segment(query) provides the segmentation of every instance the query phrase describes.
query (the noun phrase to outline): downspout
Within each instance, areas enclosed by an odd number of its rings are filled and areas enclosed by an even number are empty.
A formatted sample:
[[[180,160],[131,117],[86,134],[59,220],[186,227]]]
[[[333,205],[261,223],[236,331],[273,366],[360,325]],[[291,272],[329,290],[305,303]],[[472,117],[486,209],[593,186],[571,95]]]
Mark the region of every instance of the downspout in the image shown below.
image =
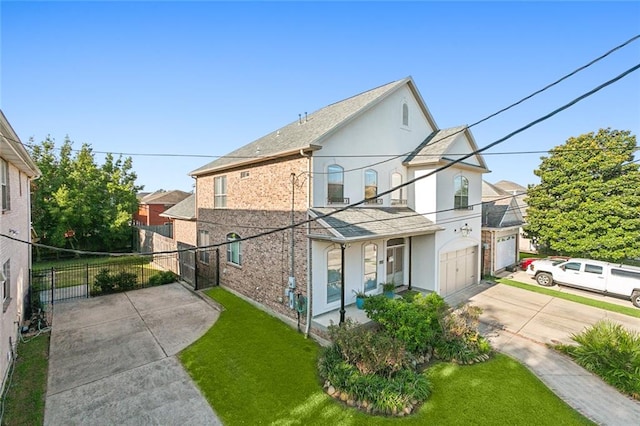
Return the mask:
[[[409,236],[409,257],[408,286],[408,290],[412,290],[412,236]]]
[[[342,242],[341,247],[341,295],[340,318],[339,325],[343,324],[345,320],[345,261],[345,252],[346,244]]]
[[[311,310],[312,306],[311,301],[312,292],[311,279],[312,278],[311,271],[311,266],[312,253],[311,242],[309,238],[307,238],[307,278],[306,282],[307,292],[307,306],[305,332],[305,339],[309,335],[311,319]],[[311,155],[306,156],[301,148],[300,152],[301,156],[308,158],[307,167],[307,210],[311,207]],[[311,223],[307,222],[307,235],[310,235]]]

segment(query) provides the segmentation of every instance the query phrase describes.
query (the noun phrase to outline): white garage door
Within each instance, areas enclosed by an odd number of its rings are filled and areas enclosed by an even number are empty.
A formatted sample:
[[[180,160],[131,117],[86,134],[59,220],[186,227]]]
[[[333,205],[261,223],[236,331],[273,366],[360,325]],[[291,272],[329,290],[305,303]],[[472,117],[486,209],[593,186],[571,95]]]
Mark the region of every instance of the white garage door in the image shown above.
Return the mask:
[[[446,296],[478,282],[477,275],[478,271],[477,264],[478,258],[477,254],[478,252],[477,247],[471,247],[445,253],[440,256],[440,275],[439,279],[440,285],[440,295]]]
[[[499,270],[507,267],[516,263],[516,240],[517,242],[516,234],[506,236],[498,237],[496,241],[496,265],[495,270]]]

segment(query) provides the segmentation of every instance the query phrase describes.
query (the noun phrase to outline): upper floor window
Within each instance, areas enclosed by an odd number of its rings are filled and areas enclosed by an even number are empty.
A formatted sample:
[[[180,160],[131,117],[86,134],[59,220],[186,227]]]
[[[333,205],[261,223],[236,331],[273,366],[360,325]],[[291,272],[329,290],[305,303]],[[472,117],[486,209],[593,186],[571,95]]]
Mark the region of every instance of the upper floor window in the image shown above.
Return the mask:
[[[454,180],[454,209],[469,209],[468,196],[468,179],[463,176],[456,176]]]
[[[376,199],[378,191],[378,173],[374,170],[370,169],[365,171],[364,176],[365,183],[364,186],[364,195],[366,199],[369,199],[368,203],[374,204],[378,203],[380,199]]]
[[[239,235],[235,233],[228,233],[227,236],[227,240],[230,244],[227,244],[227,262],[240,266],[242,264],[241,243],[240,241],[235,241],[241,239]]]
[[[214,178],[214,208],[225,208],[227,205],[227,183],[226,176],[220,176]]]
[[[2,211],[10,210],[10,196],[9,173],[9,166],[7,161],[1,158],[0,165],[0,179],[1,193]]]
[[[197,243],[198,247],[205,247],[210,245],[209,232],[205,230],[199,230],[198,235],[198,239]],[[199,261],[203,263],[208,264],[210,259],[210,248],[205,248],[201,249],[198,249],[198,255]]]
[[[402,125],[408,127],[409,125],[409,108],[407,103],[405,102],[403,102],[402,107]]]
[[[328,172],[328,184],[327,188],[328,198],[328,203],[343,203],[347,202],[344,197],[344,170],[341,166],[337,165],[330,165],[327,170]]]
[[[402,205],[406,204],[406,199],[404,196],[404,188],[399,188],[392,191],[391,198],[391,205]],[[403,182],[402,174],[396,172],[391,174],[391,185],[393,189],[401,185]]]

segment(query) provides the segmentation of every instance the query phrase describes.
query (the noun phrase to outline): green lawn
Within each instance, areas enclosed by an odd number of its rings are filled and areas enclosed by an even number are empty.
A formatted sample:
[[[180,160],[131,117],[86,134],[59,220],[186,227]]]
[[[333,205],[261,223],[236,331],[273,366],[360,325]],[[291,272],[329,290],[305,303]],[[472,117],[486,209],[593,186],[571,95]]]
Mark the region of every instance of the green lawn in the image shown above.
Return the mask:
[[[226,426],[246,424],[303,425],[376,425],[397,424],[420,425],[430,424],[447,425],[469,424],[550,425],[578,425],[591,423],[560,400],[523,366],[508,357],[500,355],[485,363],[464,367],[448,364],[438,364],[428,371],[434,386],[434,393],[416,414],[406,418],[372,417],[338,403],[323,393],[316,368],[319,346],[288,326],[221,288],[214,288],[206,293],[226,308],[214,326],[200,339],[180,354],[180,359]]]
[[[4,415],[2,419],[2,425],[43,425],[47,379],[49,345],[50,333],[44,333],[24,343],[20,342],[18,346],[18,355],[10,385],[6,390],[6,399],[4,403]]]
[[[640,318],[640,309],[633,307],[630,301],[628,307],[577,295],[563,292],[550,288],[532,285],[502,278],[495,279],[496,281],[502,284],[523,289],[530,291],[555,297],[610,311],[623,314],[634,317]]]

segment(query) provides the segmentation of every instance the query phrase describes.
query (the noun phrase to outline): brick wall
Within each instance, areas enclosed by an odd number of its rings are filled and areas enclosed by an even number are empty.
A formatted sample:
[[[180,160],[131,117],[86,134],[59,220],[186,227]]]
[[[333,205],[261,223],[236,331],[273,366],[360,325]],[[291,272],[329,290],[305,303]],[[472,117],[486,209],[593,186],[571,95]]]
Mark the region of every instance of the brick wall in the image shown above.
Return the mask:
[[[197,237],[196,222],[184,220],[174,219],[173,222],[173,236],[175,241],[194,246],[198,245],[197,244]]]
[[[482,230],[481,235],[482,245],[488,247],[483,250],[482,263],[482,269],[481,271],[482,275],[490,274],[491,270],[492,246],[492,235],[491,231]]]
[[[280,227],[287,226],[291,223],[292,185],[291,173],[296,173],[294,217],[296,222],[307,219],[308,183],[305,173],[309,159],[293,156],[283,159],[270,161],[253,166],[198,178],[196,194],[197,204],[197,228],[209,231],[210,244],[225,242],[228,233],[235,233],[244,238]],[[292,318],[296,318],[296,311],[289,309],[285,296],[290,270],[291,231],[287,230],[250,240],[241,243],[242,265],[237,266],[227,262],[227,246],[220,247],[220,283],[266,306],[274,311]],[[295,276],[297,287],[296,291],[306,296],[307,260],[306,226],[295,229]],[[214,210],[214,177],[223,175],[227,177],[227,208]]]

